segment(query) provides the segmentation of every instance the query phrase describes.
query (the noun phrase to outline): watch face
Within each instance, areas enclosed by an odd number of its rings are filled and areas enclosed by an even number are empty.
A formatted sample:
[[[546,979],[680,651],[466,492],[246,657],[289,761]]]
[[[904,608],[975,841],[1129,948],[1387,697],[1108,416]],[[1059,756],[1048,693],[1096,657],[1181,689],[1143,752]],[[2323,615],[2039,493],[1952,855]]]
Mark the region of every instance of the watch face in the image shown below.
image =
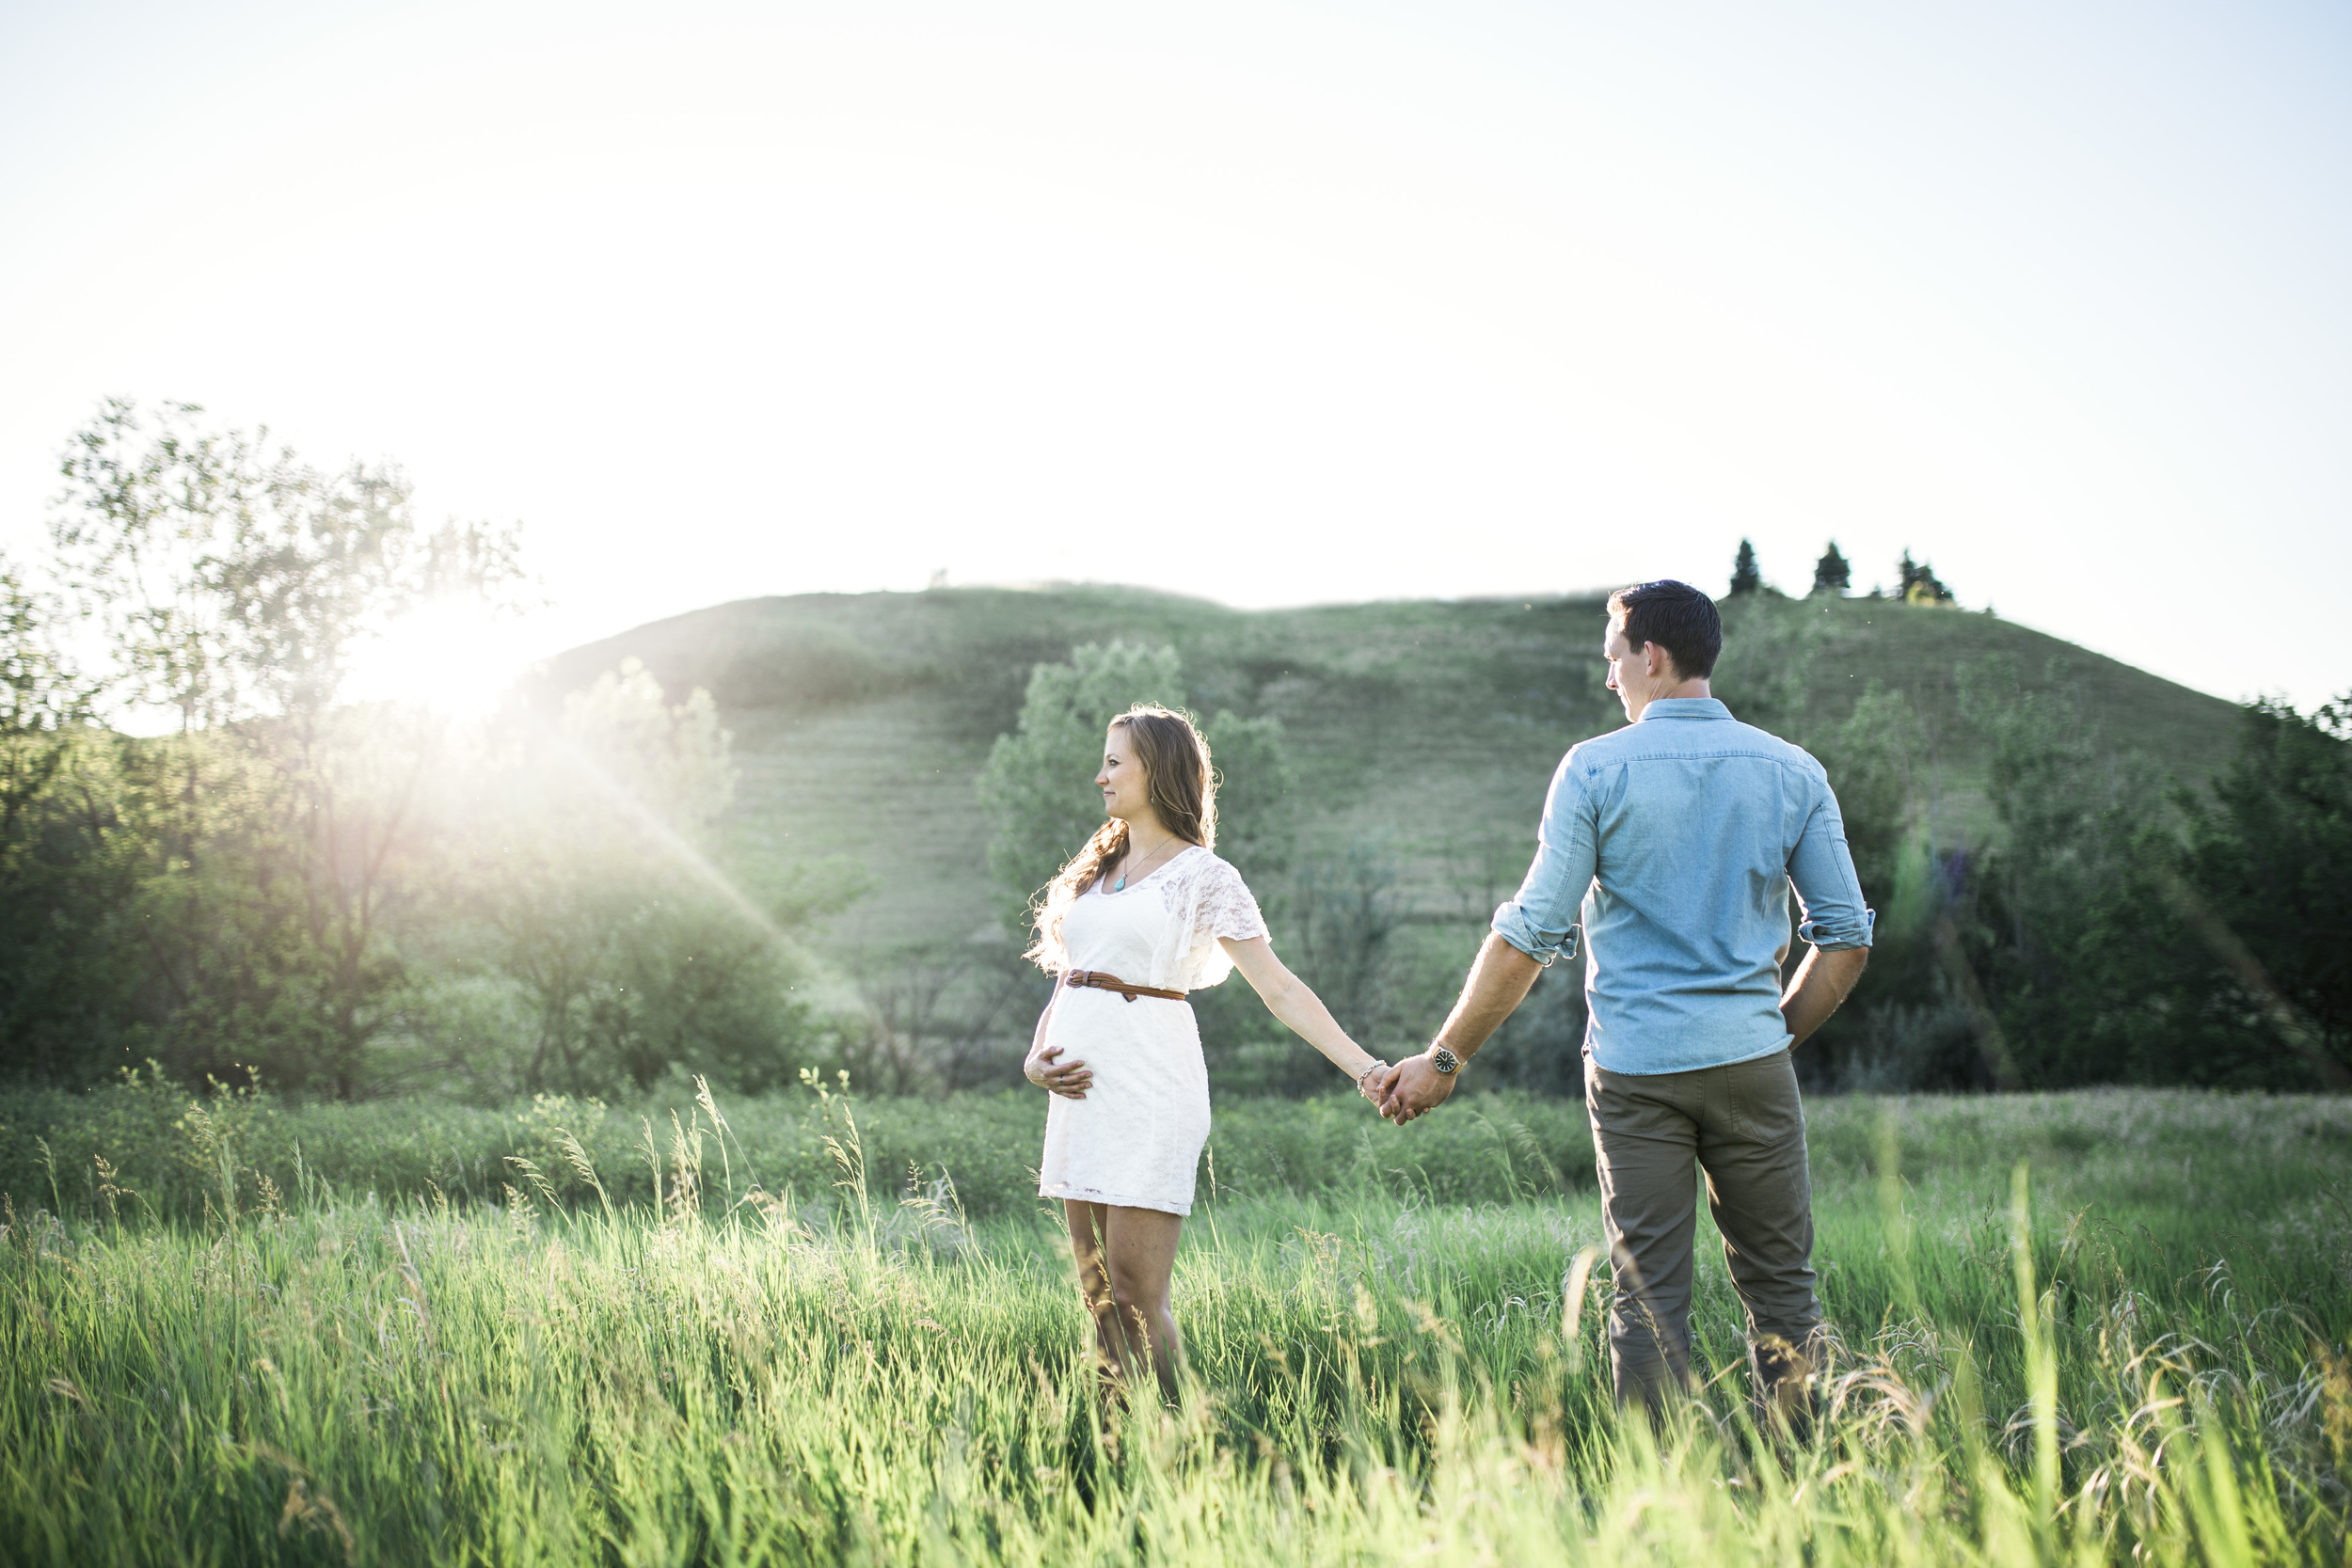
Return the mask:
[[[1458,1068],[1458,1059],[1450,1049],[1438,1048],[1433,1054],[1433,1065],[1439,1073],[1449,1075],[1454,1073]]]

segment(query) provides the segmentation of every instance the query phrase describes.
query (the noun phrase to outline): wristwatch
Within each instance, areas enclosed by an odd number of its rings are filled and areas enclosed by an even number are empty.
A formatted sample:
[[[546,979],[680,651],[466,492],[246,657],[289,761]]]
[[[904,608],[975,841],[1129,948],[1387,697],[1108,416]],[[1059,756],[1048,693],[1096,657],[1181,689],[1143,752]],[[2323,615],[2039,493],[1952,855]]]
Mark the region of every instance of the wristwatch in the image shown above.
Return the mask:
[[[1439,1074],[1451,1076],[1456,1073],[1460,1065],[1458,1057],[1448,1048],[1438,1046],[1431,1053],[1431,1064]]]

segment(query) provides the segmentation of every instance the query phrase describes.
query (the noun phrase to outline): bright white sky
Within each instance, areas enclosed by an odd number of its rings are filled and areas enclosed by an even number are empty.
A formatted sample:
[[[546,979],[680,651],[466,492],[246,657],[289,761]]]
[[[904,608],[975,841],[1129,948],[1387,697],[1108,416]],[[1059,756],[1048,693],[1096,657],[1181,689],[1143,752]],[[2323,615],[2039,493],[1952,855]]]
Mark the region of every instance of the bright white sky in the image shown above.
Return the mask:
[[[1288,4],[425,5],[108,3],[0,5],[0,548],[37,551],[59,446],[105,394],[200,401],[224,421],[267,424],[316,462],[389,455],[406,464],[427,514],[523,519],[551,606],[503,649],[546,652],[663,615],[753,594],[1073,578],[1144,583],[1240,605],[1565,591],[1671,574],[1719,588],[1744,533],[1773,581],[1799,591],[1833,535],[1868,586],[1907,545],[1978,605],[2229,697],[2280,692],[2308,705],[2352,680],[2352,12],[2340,5]],[[431,679],[488,652],[442,627]]]

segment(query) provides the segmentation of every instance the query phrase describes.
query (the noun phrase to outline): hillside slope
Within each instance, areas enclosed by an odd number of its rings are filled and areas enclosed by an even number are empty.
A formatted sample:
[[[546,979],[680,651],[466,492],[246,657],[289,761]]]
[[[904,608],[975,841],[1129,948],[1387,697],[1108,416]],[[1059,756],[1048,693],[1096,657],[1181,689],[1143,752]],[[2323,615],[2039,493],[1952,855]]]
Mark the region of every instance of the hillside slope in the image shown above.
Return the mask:
[[[872,889],[838,924],[835,939],[850,945],[961,939],[987,922],[983,821],[972,786],[994,736],[1012,725],[1031,666],[1111,639],[1173,644],[1182,655],[1190,705],[1204,718],[1221,708],[1279,717],[1291,740],[1311,851],[1368,843],[1397,866],[1406,905],[1425,922],[1480,921],[1523,869],[1549,772],[1568,745],[1623,722],[1598,657],[1603,610],[1597,597],[1391,602],[1256,611],[1120,587],[1059,586],[1038,590],[977,589],[749,599],[648,625],[558,657],[538,677],[548,694],[578,689],[628,657],[642,659],[672,694],[708,688],[732,731],[743,775],[736,825],[754,846],[793,859],[845,855],[866,867]],[[1851,599],[1751,603],[1735,625],[1718,688],[1737,710],[1801,741],[1834,728],[1872,678],[1905,691],[1946,742],[1938,761],[1950,820],[1974,836],[1990,830],[1977,787],[1982,769],[1959,736],[1956,671],[1993,655],[2013,657],[2027,685],[2070,684],[2106,743],[2201,775],[2234,745],[2235,706],[1988,614]]]

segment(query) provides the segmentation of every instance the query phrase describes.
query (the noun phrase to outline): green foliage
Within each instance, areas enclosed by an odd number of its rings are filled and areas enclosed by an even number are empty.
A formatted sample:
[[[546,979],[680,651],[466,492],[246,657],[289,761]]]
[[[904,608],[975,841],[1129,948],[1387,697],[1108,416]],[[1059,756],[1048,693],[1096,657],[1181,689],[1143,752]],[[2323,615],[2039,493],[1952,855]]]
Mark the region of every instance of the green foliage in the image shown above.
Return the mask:
[[[1358,844],[1339,855],[1320,858],[1303,867],[1290,902],[1291,964],[1306,978],[1353,1037],[1378,1038],[1390,1023],[1385,1006],[1391,942],[1401,920],[1396,895],[1397,870],[1392,860],[1374,847]]]
[[[113,401],[72,440],[52,532],[55,593],[0,568],[0,1022],[18,1071],[85,1083],[152,1055],[189,1081],[258,1070],[275,1086],[349,1099],[409,1075],[501,1099],[517,1089],[650,1084],[684,1058],[735,1085],[770,1085],[829,1048],[833,1033],[793,991],[805,968],[790,933],[845,899],[849,879],[803,875],[756,858],[721,869],[714,840],[735,780],[711,700],[697,690],[675,707],[635,665],[586,684],[553,724],[520,707],[480,731],[412,704],[351,705],[343,693],[355,653],[407,613],[455,597],[499,611],[517,580],[514,533],[477,525],[421,526],[397,470],[361,466],[323,473],[242,432],[209,430],[187,404],[148,411]],[[59,652],[68,603],[103,634],[104,668],[85,680]],[[163,709],[178,719],[176,733],[140,739],[100,726]]]
[[[1281,720],[1272,716],[1249,718],[1229,709],[1218,711],[1204,731],[1217,782],[1218,853],[1248,877],[1265,879],[1290,870],[1295,856],[1298,824],[1296,784]]]
[[[1899,585],[1897,596],[1902,603],[1917,605],[1952,604],[1956,596],[1936,576],[1925,562],[1915,562],[1906,547],[1899,563]]]
[[[1850,1017],[1824,1034],[1831,1052],[1857,1058],[1885,1048],[1857,1042],[1882,1006],[1881,1034],[1906,1032],[1915,1083],[2015,1087],[2108,1082],[2192,1083],[2287,1088],[2352,1086],[2347,1062],[2344,885],[2352,873],[2352,831],[2347,831],[2346,744],[2335,708],[2309,718],[2265,705],[2249,709],[2238,755],[2204,790],[2165,780],[2145,759],[2109,754],[2063,678],[2028,688],[2013,662],[1992,659],[1961,671],[1963,713],[1990,763],[1989,794],[2003,832],[1980,849],[1938,844],[1921,820],[1918,796],[1889,788],[1886,771],[1833,760],[1867,887],[1892,890],[1894,910],[1882,909],[1879,949]],[[1873,754],[1861,726],[1878,704],[1867,697],[1841,739],[1846,757]],[[1914,826],[1890,837],[1898,798]]]
[[[40,591],[5,554],[0,554],[0,826],[11,826],[24,806],[39,797],[50,772],[60,765],[43,741],[88,720],[92,694],[77,675],[59,646],[64,614],[54,594]]]
[[[390,927],[423,844],[416,809],[423,779],[441,759],[440,726],[421,713],[351,711],[341,700],[353,652],[406,610],[448,594],[496,601],[516,578],[512,535],[478,526],[419,527],[398,472],[358,466],[329,475],[264,450],[266,436],[206,429],[190,404],[147,412],[118,399],[74,437],[60,466],[67,483],[50,530],[61,594],[104,633],[105,668],[86,685],[67,678],[34,597],[9,579],[10,784],[0,899],[30,914],[0,997],[36,1070],[101,1071],[151,1049],[192,1074],[260,1063],[280,1083],[354,1093],[363,1055],[405,1003],[407,976]],[[178,735],[148,743],[93,731],[88,719],[160,709],[178,718]]]
[[[2342,889],[2352,873],[2345,839],[2345,741],[2338,707],[2309,718],[2262,705],[2246,711],[2237,754],[2204,787],[2165,775],[2149,757],[2118,748],[2087,699],[2091,686],[2074,665],[2055,661],[2030,678],[2020,659],[2001,655],[1964,662],[1952,671],[1953,701],[1940,707],[1872,675],[1835,724],[1783,708],[1783,732],[1804,736],[1829,768],[1866,895],[1879,913],[1871,964],[1847,1006],[1806,1048],[1801,1062],[1811,1082],[1854,1087],[2054,1087],[2093,1083],[2188,1083],[2287,1088],[2352,1086],[2345,1063]],[[1820,655],[1804,645],[1802,609],[1792,620],[1769,604],[1733,607],[1734,645],[1783,671]],[[1772,689],[1755,689],[1756,664],[1727,661],[1730,691],[1744,712],[1772,711]],[[1980,786],[1992,823],[1973,818],[1967,800]]]
[[[107,971],[88,935],[103,919],[121,869],[117,856],[105,874],[93,874],[97,862],[109,857],[106,775],[114,749],[89,724],[92,696],[59,647],[64,613],[55,594],[40,591],[15,564],[0,556],[0,1031],[22,1070],[69,1073],[77,1060],[101,1049],[115,1021],[105,1003],[122,992],[124,976]]]
[[[1025,1210],[977,1218],[934,1156],[892,1202],[873,1107],[829,1095],[807,1110],[829,1172],[807,1186],[776,1179],[736,1107],[699,1103],[641,1125],[634,1159],[565,1137],[587,1106],[549,1100],[507,1118],[523,1145],[480,1205],[211,1172],[268,1119],[180,1128],[214,1202],[209,1217],[170,1227],[56,1161],[71,1217],[14,1188],[0,1240],[0,1538],[26,1563],[167,1560],[194,1540],[230,1560],[411,1563],[542,1560],[1010,1562],[2339,1562],[2352,1471],[2345,1235],[2327,1195],[2346,1178],[2352,1131],[2337,1100],[2110,1092],[2065,1097],[1836,1101],[1812,1117],[1821,1293],[1848,1339],[1807,1439],[1758,1433],[1743,1395],[1739,1309],[1719,1255],[1703,1246],[1693,1306],[1703,1392],[1657,1433],[1610,1408],[1602,1332],[1613,1296],[1591,1192],[1473,1206],[1366,1192],[1353,1171],[1330,1194],[1206,1185],[1178,1257],[1175,1291],[1196,1386],[1180,1412],[1104,1410],[1055,1225]],[[1483,1137],[1489,1169],[1541,1170],[1507,1126]],[[1370,1138],[1374,1149],[1403,1148],[1456,1107]],[[1218,1173],[1248,1157],[1221,1124]]]
[[[2077,702],[2055,680],[2038,691],[2025,689],[2013,663],[1993,660],[1963,673],[1963,709],[1985,741],[1991,761],[1991,794],[2006,835],[1978,869],[1974,919],[1963,918],[1968,956],[2008,1038],[1988,1048],[2003,1057],[2002,1084],[2063,1085],[2108,1078],[2100,1069],[2114,1045],[2096,1025],[2115,999],[2090,928],[2114,886],[2137,879],[2133,841],[2126,825],[2143,805],[2161,799],[2161,784],[2128,763],[2118,767],[2103,757]]]
[[[2094,829],[2115,866],[2071,922],[2043,914],[2090,1001],[2062,1020],[2096,1052],[2073,1069],[2080,1076],[2352,1089],[2352,984],[2347,984],[2345,879],[2352,872],[2352,745],[2347,745],[2340,703],[2307,717],[2275,705],[2249,706],[2238,752],[2206,790],[2175,788],[2166,813],[2112,813]]]
[[[1296,837],[1289,872],[1269,872],[1235,832],[1246,824],[1233,794],[1252,778],[1216,747],[1229,787],[1222,846],[1267,905],[1280,954],[1297,959],[1295,873],[1310,862],[1339,870],[1358,847],[1393,872],[1377,1050],[1415,1049],[1450,1005],[1492,910],[1525,872],[1546,781],[1567,747],[1624,721],[1599,679],[1600,603],[1595,597],[1393,602],[1249,611],[1129,588],[1075,586],[1021,591],[977,589],[751,600],[659,623],[559,658],[547,680],[549,702],[634,653],[671,692],[711,689],[749,781],[729,831],[864,865],[868,892],[815,945],[865,993],[887,949],[912,945],[964,971],[926,1022],[918,1053],[938,1065],[929,1083],[1009,1080],[1035,1008],[1007,1003],[987,1026],[999,975],[969,937],[1004,921],[1008,900],[978,852],[999,827],[972,786],[998,733],[1016,731],[1025,684],[1037,662],[1067,663],[1072,647],[1118,640],[1177,649],[1187,707],[1214,718],[1223,712],[1281,721]],[[1874,676],[1907,700],[1933,742],[1919,779],[1936,825],[1933,856],[1918,857],[1923,885],[1954,851],[1997,839],[1981,749],[1959,716],[1956,669],[2008,652],[2033,688],[2058,654],[2102,744],[2200,770],[2229,756],[2238,720],[2231,705],[1986,614],[1911,614],[1881,598],[1787,598],[1768,593],[1724,600],[1727,641],[1716,686],[1738,715],[1806,745],[1824,744]],[[1215,1085],[1250,1091],[1296,1053],[1239,986],[1227,986],[1200,1005]],[[751,679],[771,651],[851,643],[891,679],[868,696],[795,686],[797,664]],[[1570,987],[1563,987],[1519,1063],[1527,1085],[1575,1085]],[[1303,1083],[1324,1069],[1310,1055],[1296,1067]]]
[[[1025,931],[1031,901],[1104,821],[1101,794],[1091,783],[1101,767],[1104,734],[1112,718],[1141,702],[1183,710],[1182,664],[1174,649],[1115,642],[1076,647],[1068,664],[1037,664],[1013,730],[997,737],[978,780],[977,796],[996,826],[987,853],[1002,919],[1009,930]],[[1218,852],[1248,873],[1279,873],[1289,867],[1295,832],[1295,778],[1279,718],[1250,718],[1226,708],[1201,726],[1217,783]]]
[[[1363,842],[1299,860],[1297,792],[1282,721],[1224,709],[1202,728],[1218,781],[1218,850],[1250,879],[1287,961],[1322,996],[1344,1027],[1361,1038],[1377,1038],[1399,1026],[1386,958],[1401,914],[1393,893],[1398,875],[1393,858]],[[1030,898],[1102,822],[1100,797],[1091,784],[1108,719],[1136,701],[1168,701],[1148,693],[1179,690],[1181,666],[1172,649],[1145,650],[1116,642],[1077,648],[1069,665],[1038,665],[1014,732],[998,737],[979,782],[979,796],[998,823],[990,852],[1001,905],[1025,931]],[[1311,1093],[1329,1085],[1329,1068],[1274,1021],[1248,987],[1234,981],[1196,997],[1206,1055],[1217,1081],[1257,1092]]]
[[[1841,595],[1849,592],[1851,585],[1851,566],[1833,540],[1828,544],[1822,556],[1817,563],[1811,592],[1816,594],[1829,594]]]
[[[2205,963],[2176,972],[2176,1006],[2217,1005],[2261,1015],[2267,1031],[2332,1086],[2352,1086],[2352,693],[2305,717],[2286,705],[2259,702],[2249,707],[2238,755],[2214,780],[2209,797],[2185,790],[2177,800],[2186,823],[2177,879],[2165,883],[2166,900],[2207,950]]]
[[[1761,592],[1764,587],[1752,542],[1743,537],[1740,541],[1729,587],[1729,594],[1734,597]]]
[[[1725,641],[1710,684],[1715,693],[1742,720],[1792,739],[1804,736],[1812,723],[1818,665],[1827,657],[1831,629],[1824,617],[1806,613],[1804,606],[1778,600],[1778,595],[1744,595],[1722,607]]]
[[[1032,671],[1014,731],[997,736],[979,779],[978,797],[996,826],[986,855],[1000,917],[1009,932],[1025,933],[1030,903],[1104,821],[1101,792],[1090,783],[1101,769],[1104,737],[1110,719],[1139,702],[1181,707],[1180,660],[1173,648],[1115,642],[1074,648],[1068,664],[1038,664]]]
[[[1928,737],[1909,696],[1872,678],[1844,721],[1815,750],[1829,770],[1846,825],[1846,837],[1859,874],[1869,887],[1893,887],[1898,857],[1911,838],[1924,802],[1923,762]]]
[[[410,485],[395,468],[356,463],[333,474],[301,464],[290,450],[267,453],[267,434],[205,428],[196,404],[167,404],[151,413],[113,398],[72,440],[59,467],[67,484],[52,521],[52,544],[71,597],[103,627],[112,662],[110,692],[122,705],[173,709],[185,731],[267,713],[296,721],[326,712],[339,701],[354,650],[405,613],[435,599],[462,596],[500,603],[519,578],[516,532],[478,524],[421,528],[410,512]]]
[[[905,1090],[1002,1081],[1035,984],[974,931],[1008,922],[1101,819],[1091,781],[1104,721],[1140,696],[1199,709],[1222,777],[1220,849],[1252,879],[1289,960],[1375,1048],[1393,1053],[1436,1024],[1492,908],[1524,867],[1543,781],[1565,748],[1618,721],[1591,656],[1601,614],[1595,600],[1344,606],[1250,614],[1131,590],[975,591],[746,601],[567,656],[538,697],[480,734],[409,706],[351,707],[341,693],[354,653],[407,610],[451,592],[499,603],[515,580],[510,532],[417,523],[396,469],[317,470],[185,408],[108,404],[72,445],[49,585],[0,562],[0,1031],[18,1073],[84,1083],[153,1055],[187,1082],[213,1076],[342,1098],[432,1085],[492,1103],[522,1091],[640,1095],[698,1069],[738,1088],[773,1085],[817,1065]],[[1738,592],[1716,687],[1740,716],[1815,748],[1829,764],[1880,932],[1869,974],[1806,1059],[1817,1080],[1890,1086],[2185,1081],[2301,1086],[2344,1072],[2342,721],[2262,710],[2218,789],[2203,774],[2230,755],[2227,706],[1984,616],[1912,616],[1880,600]],[[1326,1072],[1234,985],[1199,1004],[1217,1085],[1312,1091]],[[1483,1069],[1518,1087],[1574,1093],[1581,1001],[1555,983],[1499,1037]],[[87,673],[63,652],[76,614],[107,640]],[[101,723],[162,708],[178,733],[134,739]],[[1906,597],[1949,596],[1906,551]],[[856,918],[823,927],[862,889]]]
[[[1904,692],[1871,680],[1844,721],[1814,744],[1837,797],[1857,875],[1876,912],[1870,965],[1846,1006],[1805,1047],[1806,1068],[1815,1080],[1854,1087],[2015,1087],[1999,1077],[2010,1069],[1980,1022],[1957,944],[1953,905],[1957,883],[1964,887],[1969,863],[1941,818],[1937,729]]]
[[[630,661],[568,699],[556,724],[516,724],[485,768],[485,789],[471,801],[466,904],[483,924],[482,959],[530,998],[532,1022],[526,1053],[459,1051],[451,1061],[488,1095],[557,1088],[576,1094],[651,1085],[675,1067],[709,1071],[734,1086],[755,1090],[792,1081],[818,1030],[812,1009],[791,994],[806,970],[793,933],[838,904],[843,892],[804,876],[774,878],[753,891],[712,861],[714,827],[730,803],[737,781],[727,736],[706,692],[673,706],[644,667]]]

